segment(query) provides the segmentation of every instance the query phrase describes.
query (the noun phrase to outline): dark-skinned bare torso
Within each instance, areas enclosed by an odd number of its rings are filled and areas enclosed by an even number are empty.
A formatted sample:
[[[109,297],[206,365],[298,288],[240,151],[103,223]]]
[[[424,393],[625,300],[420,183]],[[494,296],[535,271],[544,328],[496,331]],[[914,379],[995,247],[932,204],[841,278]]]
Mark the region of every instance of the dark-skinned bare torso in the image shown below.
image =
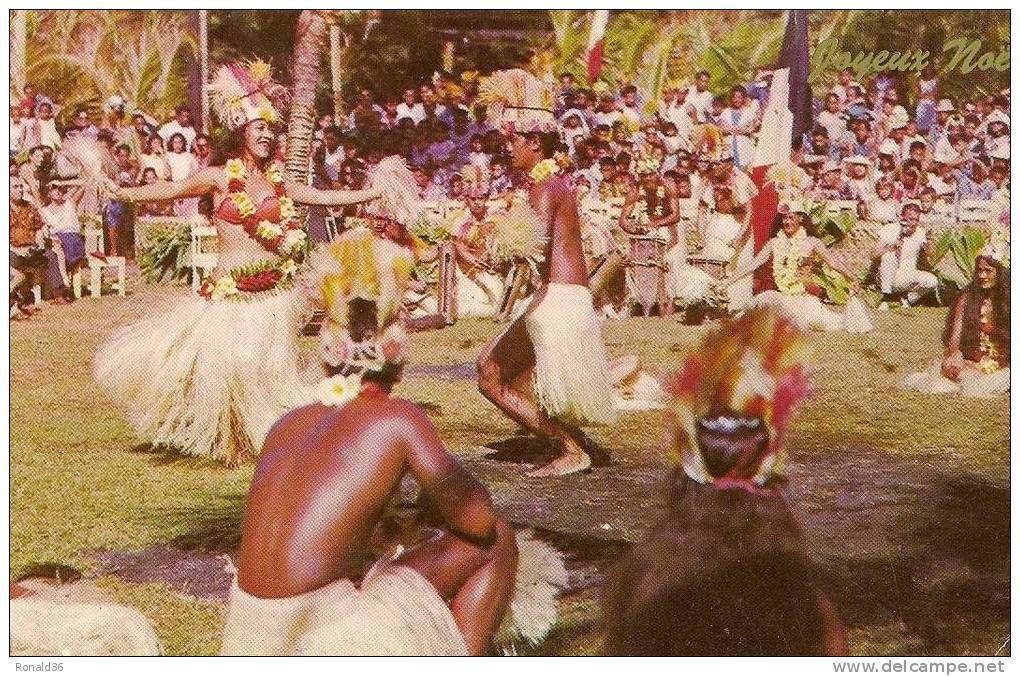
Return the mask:
[[[299,595],[358,574],[373,529],[406,472],[411,471],[445,522],[448,531],[481,541],[492,535],[494,515],[487,492],[445,450],[432,423],[415,403],[393,398],[370,382],[356,399],[341,408],[317,403],[296,409],[277,422],[267,437],[253,480],[243,526],[237,581],[244,591],[261,598],[284,598]]]
[[[530,204],[546,225],[548,239],[545,252],[545,263],[542,268],[543,284],[552,283],[571,284],[587,286],[587,272],[577,211],[576,198],[566,179],[555,175],[533,186],[529,193]]]

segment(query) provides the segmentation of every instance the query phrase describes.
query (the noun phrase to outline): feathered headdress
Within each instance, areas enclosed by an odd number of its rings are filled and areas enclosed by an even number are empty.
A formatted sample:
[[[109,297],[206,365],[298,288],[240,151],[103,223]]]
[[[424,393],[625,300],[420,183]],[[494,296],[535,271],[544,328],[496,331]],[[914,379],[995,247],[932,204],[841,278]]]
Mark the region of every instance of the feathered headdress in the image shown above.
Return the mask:
[[[273,80],[270,65],[260,59],[244,63],[235,62],[221,66],[209,86],[212,107],[221,123],[231,130],[236,130],[259,118],[274,124],[282,118],[282,110],[290,96],[287,89]]]
[[[779,462],[786,427],[797,404],[811,392],[811,386],[806,363],[808,348],[805,336],[790,323],[769,310],[753,309],[736,319],[726,322],[705,337],[699,349],[688,356],[682,368],[668,377],[664,384],[669,400],[665,419],[673,434],[675,455],[689,477],[702,484],[731,482],[761,486],[767,482]],[[699,443],[698,427],[709,417],[726,424],[735,419],[758,420],[768,434],[766,444],[747,450],[748,457],[737,458],[725,471],[710,471]]]
[[[998,226],[993,229],[987,242],[980,253],[981,256],[990,258],[1006,269],[1010,269],[1010,257],[1011,249],[1009,225],[1009,209],[999,215]]]
[[[384,158],[367,171],[366,185],[381,190],[381,198],[365,205],[365,212],[369,215],[396,221],[405,225],[413,224],[421,218],[423,205],[416,182],[404,159],[396,154]]]
[[[523,69],[510,69],[495,72],[481,80],[478,93],[478,102],[488,105],[488,121],[491,126],[499,128],[508,126],[519,132],[552,131],[556,129],[556,121],[554,111],[555,92],[554,88]]]
[[[412,251],[393,242],[374,236],[371,230],[359,227],[346,232],[330,244],[315,249],[309,258],[313,284],[317,284],[326,313],[320,333],[320,357],[327,366],[357,373],[367,370],[382,370],[386,363],[403,363],[405,336],[400,318],[404,295],[414,264]],[[350,304],[355,298],[374,303],[376,312],[376,329],[373,336],[356,343],[350,335]]]

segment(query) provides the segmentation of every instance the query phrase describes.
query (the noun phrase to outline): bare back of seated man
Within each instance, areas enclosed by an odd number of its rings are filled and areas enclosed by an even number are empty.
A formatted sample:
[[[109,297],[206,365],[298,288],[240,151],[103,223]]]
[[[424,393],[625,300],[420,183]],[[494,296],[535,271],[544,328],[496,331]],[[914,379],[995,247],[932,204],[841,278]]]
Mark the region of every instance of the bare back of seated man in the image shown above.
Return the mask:
[[[232,592],[223,649],[225,654],[284,654],[308,652],[343,654],[485,654],[507,610],[514,589],[517,553],[513,530],[494,512],[488,491],[448,453],[430,420],[417,404],[389,396],[403,366],[402,347],[392,356],[388,335],[401,336],[398,320],[382,329],[376,303],[357,298],[345,303],[340,351],[347,361],[329,366],[333,373],[351,377],[358,394],[351,400],[312,404],[293,410],[278,421],[267,436],[253,479],[243,526],[236,584]],[[380,562],[354,587],[368,554],[368,542],[385,508],[408,472],[415,478],[443,523],[443,533],[389,561]],[[301,616],[278,621],[268,619],[296,606]]]
[[[612,422],[615,418],[612,410],[608,363],[599,325],[587,285],[587,273],[575,196],[566,179],[555,175],[536,180],[529,190],[529,204],[546,228],[545,260],[542,269],[542,284],[527,311],[491,341],[478,359],[480,392],[514,421],[541,436],[552,438],[560,445],[561,455],[530,474],[535,477],[585,471],[591,464],[580,428],[582,424]],[[512,146],[514,167],[528,175],[540,163],[552,157],[557,141],[555,134],[533,132],[514,135]]]

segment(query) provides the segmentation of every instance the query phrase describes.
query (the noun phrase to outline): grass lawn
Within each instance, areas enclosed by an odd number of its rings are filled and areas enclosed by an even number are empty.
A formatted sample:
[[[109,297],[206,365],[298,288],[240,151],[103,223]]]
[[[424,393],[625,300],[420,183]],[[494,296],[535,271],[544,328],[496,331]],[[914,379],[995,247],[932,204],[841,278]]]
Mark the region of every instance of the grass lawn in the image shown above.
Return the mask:
[[[928,365],[938,353],[945,309],[912,309],[876,314],[876,331],[865,336],[817,335],[817,391],[795,422],[790,441],[791,494],[806,525],[814,554],[829,576],[856,654],[1009,654],[1009,397],[979,400],[904,392],[896,384],[909,372]],[[181,288],[148,287],[125,298],[107,297],[47,309],[35,319],[11,326],[11,578],[38,563],[57,562],[81,568],[101,586],[151,619],[168,654],[208,654],[217,651],[223,616],[222,601],[179,582],[186,562],[178,553],[213,556],[235,547],[251,467],[228,470],[209,462],[143,450],[121,414],[107,402],[91,378],[91,360],[99,342],[116,327],[186,292]],[[489,485],[499,506],[516,523],[534,525],[567,551],[572,568],[592,580],[654,521],[665,458],[657,413],[628,415],[613,429],[594,430],[591,437],[608,452],[611,462],[583,475],[542,480],[523,477],[515,428],[479,395],[468,371],[484,343],[498,328],[489,321],[465,321],[445,330],[411,336],[410,372],[397,393],[425,404],[450,448]],[[632,319],[605,325],[610,354],[636,353],[653,372],[670,369],[703,332],[668,318]],[[582,584],[565,599],[561,622],[537,653],[588,654],[599,649],[597,588]],[[157,559],[145,581],[111,571],[100,552],[127,554],[164,546],[177,553]]]

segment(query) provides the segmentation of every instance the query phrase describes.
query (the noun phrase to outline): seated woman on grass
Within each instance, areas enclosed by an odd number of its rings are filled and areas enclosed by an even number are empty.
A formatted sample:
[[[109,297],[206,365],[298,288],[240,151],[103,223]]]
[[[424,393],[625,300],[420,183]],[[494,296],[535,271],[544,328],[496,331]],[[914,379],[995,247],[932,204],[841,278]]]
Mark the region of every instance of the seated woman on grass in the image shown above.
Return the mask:
[[[799,202],[781,204],[776,232],[747,266],[737,270],[733,275],[721,283],[721,290],[725,290],[770,261],[776,290],[765,291],[755,296],[754,303],[760,307],[772,307],[802,330],[845,331],[855,333],[863,333],[871,330],[871,324],[860,302],[852,298],[847,312],[840,313],[826,307],[819,298],[808,291],[808,278],[814,265],[819,262],[842,274],[856,287],[855,276],[852,271],[835,260],[829,250],[818,238],[809,235],[810,221],[808,205]]]
[[[1008,244],[987,246],[976,259],[974,281],[963,290],[950,312],[944,336],[945,349],[943,359],[927,370],[908,375],[902,387],[936,394],[959,393],[965,396],[984,397],[1010,391],[1010,313],[1009,296],[1010,282]]]

